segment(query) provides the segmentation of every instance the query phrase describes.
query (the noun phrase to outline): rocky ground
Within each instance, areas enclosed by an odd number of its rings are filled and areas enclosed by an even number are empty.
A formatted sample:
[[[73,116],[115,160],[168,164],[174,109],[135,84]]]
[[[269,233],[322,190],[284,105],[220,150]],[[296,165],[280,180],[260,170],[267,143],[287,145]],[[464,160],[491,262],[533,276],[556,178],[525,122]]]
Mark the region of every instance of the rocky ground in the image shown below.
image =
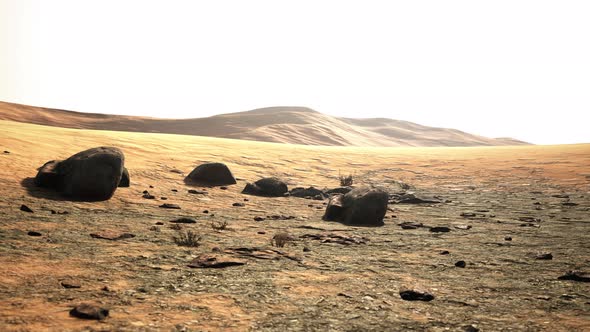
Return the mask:
[[[558,280],[570,270],[590,271],[590,145],[544,147],[377,149],[305,147],[182,136],[69,130],[0,121],[0,160],[0,330],[5,331],[214,331],[218,330],[293,331],[590,331],[590,284],[586,281]],[[338,176],[351,173],[356,185],[379,185],[394,192],[402,181],[419,197],[436,197],[441,203],[415,204],[391,204],[383,227],[363,228],[322,221],[326,201],[293,197],[267,198],[241,194],[245,184],[266,176],[282,177],[291,188],[297,186],[331,188],[339,185]],[[37,168],[49,159],[63,159],[76,152],[99,145],[117,145],[125,154],[132,187],[118,189],[112,199],[102,202],[71,202],[52,192],[31,186]],[[196,166],[207,161],[225,162],[239,180],[236,185],[209,188],[188,186],[182,179]],[[70,310],[83,302],[110,310],[103,320],[87,320],[70,316]],[[430,301],[405,301],[399,293],[405,289],[421,289],[435,297]],[[216,268],[199,268],[208,262],[203,255],[239,265]],[[193,235],[194,247],[180,245],[184,237]],[[179,205],[180,210],[159,207],[165,203]],[[180,218],[191,218],[195,223],[171,222]],[[276,240],[284,237],[286,245],[278,248]],[[155,199],[143,198],[146,189]],[[33,212],[21,211],[23,204]]]

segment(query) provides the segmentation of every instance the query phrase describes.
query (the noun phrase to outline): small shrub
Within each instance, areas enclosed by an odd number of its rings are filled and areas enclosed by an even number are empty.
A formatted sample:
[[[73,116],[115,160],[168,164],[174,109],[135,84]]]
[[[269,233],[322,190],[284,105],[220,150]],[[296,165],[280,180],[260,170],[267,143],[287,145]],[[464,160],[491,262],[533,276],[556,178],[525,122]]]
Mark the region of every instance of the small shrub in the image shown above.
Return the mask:
[[[285,232],[275,234],[271,240],[271,245],[281,248],[285,246],[288,243],[294,241],[294,238],[289,234]]]
[[[181,224],[174,224],[168,227],[171,229],[176,230],[178,231],[183,229],[183,228]]]
[[[189,230],[190,231],[182,232],[178,232],[178,236],[173,236],[173,239],[176,244],[180,246],[197,247],[201,244],[200,243],[201,238],[198,234],[194,232]]]
[[[212,228],[217,231],[222,231],[228,229],[228,225],[227,221],[223,221],[221,222],[212,222],[211,225]]]
[[[340,186],[352,186],[353,184],[353,175],[351,174],[350,174],[347,176],[340,175],[339,177],[340,181]]]

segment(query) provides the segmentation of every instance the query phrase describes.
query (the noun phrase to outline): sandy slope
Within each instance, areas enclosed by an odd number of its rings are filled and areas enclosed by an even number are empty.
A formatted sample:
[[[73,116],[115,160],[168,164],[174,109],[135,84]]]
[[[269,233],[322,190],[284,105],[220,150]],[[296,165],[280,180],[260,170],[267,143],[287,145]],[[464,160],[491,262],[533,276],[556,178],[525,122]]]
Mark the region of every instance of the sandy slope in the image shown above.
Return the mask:
[[[590,269],[588,214],[590,210],[590,145],[453,148],[370,148],[302,146],[191,136],[68,129],[0,121],[0,322],[0,331],[320,331],[464,331],[467,325],[477,326],[481,331],[589,331],[590,283],[556,280],[565,270]],[[351,172],[357,184],[375,184],[389,188],[398,179],[412,185],[416,193],[439,196],[446,203],[431,205],[391,205],[383,228],[359,228],[321,221],[325,202],[290,197],[266,198],[240,194],[245,183],[267,175],[281,177],[292,187],[313,185],[321,188],[338,186],[338,174]],[[124,151],[131,178],[131,188],[119,188],[111,200],[103,202],[70,202],[42,189],[32,187],[29,179],[46,160],[66,157],[81,150],[100,145],[115,145]],[[279,250],[302,261],[281,258],[268,260],[248,258],[247,265],[222,269],[190,269],[186,264],[201,254],[235,247],[280,249],[269,246],[272,235],[286,230],[298,240]],[[191,195],[178,169],[186,174],[203,161],[224,161],[239,179],[237,184],[226,189],[206,188],[208,195]],[[86,321],[67,316],[69,308],[81,302],[96,303],[112,311],[104,322]],[[172,239],[180,232],[171,228],[170,219],[192,217],[198,222],[181,226],[202,236],[201,246],[194,248],[177,246]],[[327,232],[367,237],[369,243],[349,246],[304,239],[300,237]],[[432,302],[406,302],[397,293],[404,285],[427,288],[437,296]],[[452,228],[449,233],[432,233],[426,229],[402,230],[398,224],[409,221]],[[132,233],[137,237],[118,241],[95,239],[89,234],[106,230]],[[529,255],[548,250],[555,256],[552,260],[536,260]],[[79,281],[81,288],[69,289],[60,285],[65,280]],[[182,210],[168,210],[157,207],[164,202],[179,204]],[[218,231],[211,228],[211,223],[228,222],[229,230]],[[140,197],[145,189],[158,198],[150,201]],[[522,217],[541,220],[523,227]],[[35,213],[20,212],[21,203],[31,207]],[[272,220],[273,215],[295,216],[289,220]],[[458,259],[468,262],[464,269],[453,266]],[[460,216],[466,211],[478,214],[474,219]],[[29,231],[40,232],[41,236],[28,236]],[[246,204],[241,207],[233,206],[234,201]]]
[[[386,119],[353,119],[332,117],[303,107],[273,107],[244,112],[226,114],[205,118],[173,120],[126,116],[82,113],[0,102],[0,120],[8,120],[70,128],[181,134],[297,144],[335,146],[482,146],[521,145],[526,143],[512,139],[494,139],[470,134],[452,129],[428,127],[405,121]]]

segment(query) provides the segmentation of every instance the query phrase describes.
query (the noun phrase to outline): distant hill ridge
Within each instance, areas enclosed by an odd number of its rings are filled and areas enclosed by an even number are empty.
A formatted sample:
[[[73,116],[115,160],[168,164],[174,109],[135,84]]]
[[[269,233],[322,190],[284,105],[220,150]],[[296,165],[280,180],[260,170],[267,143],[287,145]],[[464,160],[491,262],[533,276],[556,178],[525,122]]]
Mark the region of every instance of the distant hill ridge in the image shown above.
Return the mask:
[[[295,144],[337,146],[380,146],[384,147],[403,146],[478,146],[523,145],[528,143],[509,138],[489,138],[467,133],[454,129],[430,127],[406,121],[383,118],[357,119],[332,117],[304,107],[269,107],[243,112],[224,114],[204,118],[182,119],[163,119],[146,117],[85,113],[31,106],[5,102],[0,102],[0,120],[5,120],[69,128],[192,135]]]

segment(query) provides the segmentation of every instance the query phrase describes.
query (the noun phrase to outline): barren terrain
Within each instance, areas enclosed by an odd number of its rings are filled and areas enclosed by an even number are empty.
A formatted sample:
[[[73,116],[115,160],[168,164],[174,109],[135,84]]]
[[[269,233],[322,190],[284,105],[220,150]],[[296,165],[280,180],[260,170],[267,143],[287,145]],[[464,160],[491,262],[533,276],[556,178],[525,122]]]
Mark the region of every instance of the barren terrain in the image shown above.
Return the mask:
[[[5,331],[311,331],[477,331],[590,331],[590,283],[556,279],[570,270],[590,270],[590,145],[453,148],[364,148],[291,145],[190,136],[64,129],[0,120],[0,330]],[[338,187],[340,174],[353,174],[356,185],[375,185],[394,190],[402,180],[418,195],[439,197],[441,204],[392,204],[382,228],[351,227],[321,220],[326,202],[293,197],[265,198],[240,194],[246,182],[269,176],[277,176],[293,186]],[[119,188],[112,199],[102,202],[71,202],[49,191],[31,186],[37,168],[50,159],[62,159],[87,148],[106,145],[118,147],[124,152],[131,179],[131,188]],[[183,179],[194,167],[206,161],[225,162],[239,180],[227,189],[186,186]],[[205,252],[245,261],[245,265],[214,269],[187,267],[192,260]],[[110,310],[110,316],[100,322],[69,317],[68,311],[79,303],[94,303]],[[430,302],[401,300],[399,292],[403,287],[424,287],[436,297]],[[321,234],[365,237],[364,244],[343,244],[312,239]],[[172,238],[189,230],[201,236],[199,247],[178,246]],[[451,228],[449,233],[435,233],[426,228],[402,229],[404,221]],[[272,236],[285,231],[295,239],[282,248],[271,246]],[[89,235],[106,232],[131,234],[135,236],[112,241]],[[176,225],[170,221],[182,217],[194,218],[197,223]],[[179,204],[180,210],[159,208],[162,203]],[[551,260],[535,259],[535,254],[552,253]],[[141,198],[144,189],[156,196],[155,200]],[[258,255],[237,255],[245,248]],[[467,262],[464,268],[454,266],[460,260]],[[188,194],[192,188],[207,194]],[[24,203],[33,213],[19,210]],[[226,230],[213,228],[227,222]]]
[[[383,147],[400,146],[487,146],[524,145],[528,143],[509,138],[490,138],[467,133],[454,129],[430,127],[410,122],[383,118],[373,119],[353,119],[333,117],[304,107],[270,107],[243,112],[223,114],[204,118],[180,119],[165,119],[131,116],[83,113],[10,103],[0,102],[0,120],[6,120],[69,128],[192,135],[281,143],[329,146],[379,146]]]

